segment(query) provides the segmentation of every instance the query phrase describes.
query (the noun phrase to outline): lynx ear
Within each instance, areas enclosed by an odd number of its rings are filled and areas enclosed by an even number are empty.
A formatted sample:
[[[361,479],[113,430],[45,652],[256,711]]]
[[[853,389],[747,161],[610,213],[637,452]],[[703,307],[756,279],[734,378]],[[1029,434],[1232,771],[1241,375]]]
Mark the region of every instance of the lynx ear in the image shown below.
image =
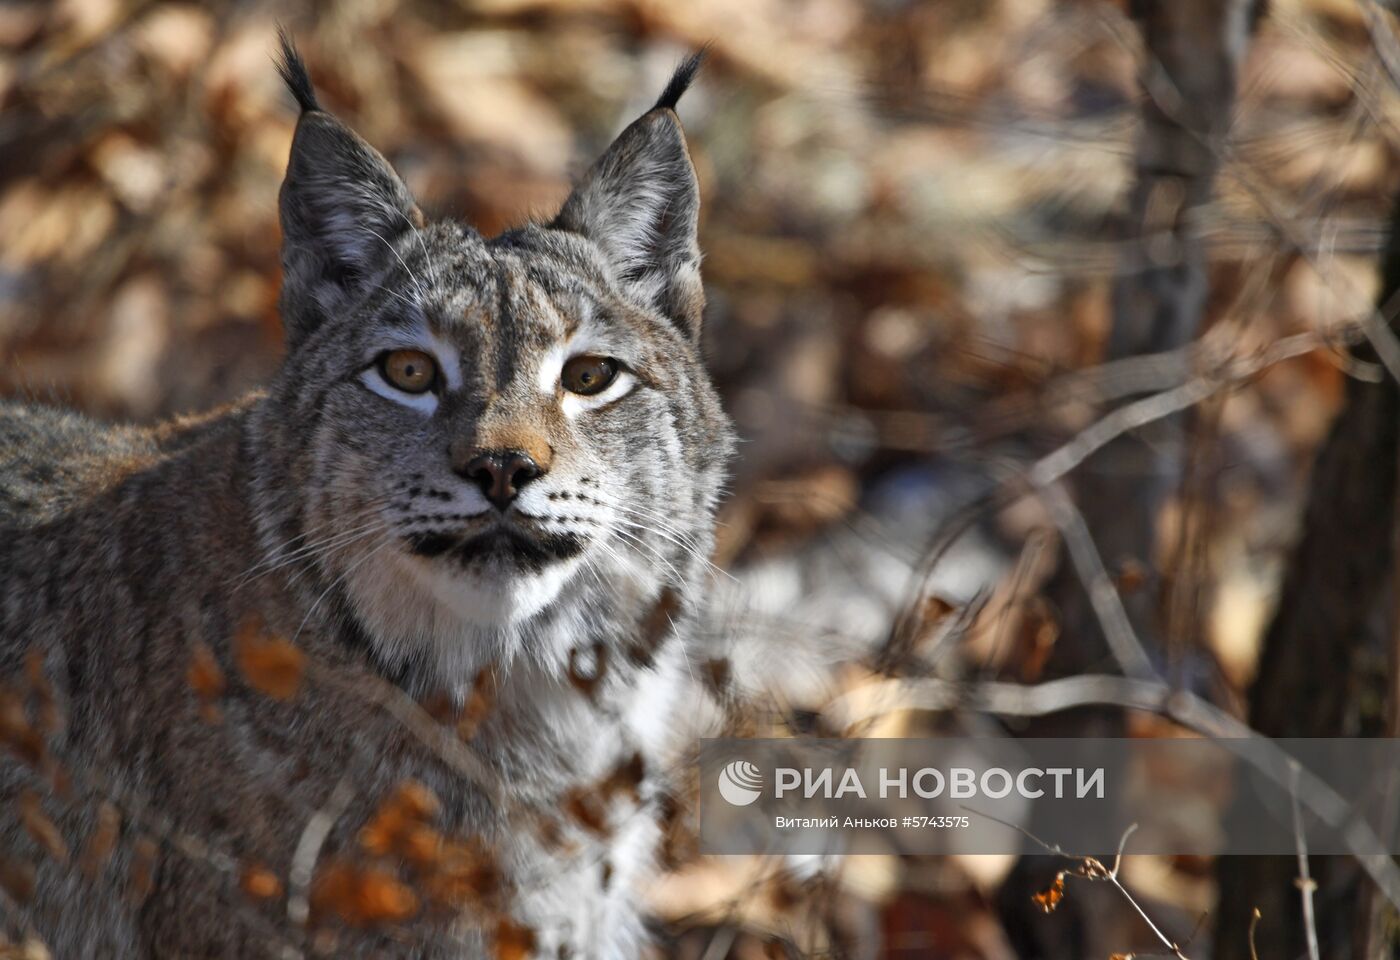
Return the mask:
[[[566,202],[552,226],[590,237],[609,258],[630,296],[676,321],[691,337],[698,337],[704,303],[697,235],[699,195],[695,173],[674,107],[700,67],[704,51],[683,62],[655,107],[628,127],[595,163]]]
[[[382,155],[334,117],[320,109],[304,65],[285,35],[279,70],[302,109],[291,148],[287,173],[280,192],[280,218],[283,236],[284,318],[292,342],[301,338],[348,295],[394,259],[394,240],[422,223],[422,216],[403,182]]]

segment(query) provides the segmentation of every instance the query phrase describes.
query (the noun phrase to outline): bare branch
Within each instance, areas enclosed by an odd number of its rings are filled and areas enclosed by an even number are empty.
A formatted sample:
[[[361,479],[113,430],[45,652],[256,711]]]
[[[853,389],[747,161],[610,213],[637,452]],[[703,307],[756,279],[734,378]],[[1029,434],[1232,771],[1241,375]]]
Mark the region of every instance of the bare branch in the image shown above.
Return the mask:
[[[925,595],[929,580],[948,550],[981,516],[1010,505],[1061,480],[1095,452],[1122,435],[1185,410],[1224,389],[1230,388],[1259,374],[1274,364],[1331,346],[1327,336],[1317,332],[1304,332],[1278,340],[1251,356],[1229,358],[1213,365],[1211,369],[1177,386],[1114,409],[1050,453],[1035,461],[1028,470],[1002,481],[995,490],[958,511],[941,529],[927,551],[910,588],[911,595],[906,598],[877,659],[885,664],[898,663],[912,645],[920,599]]]
[[[1124,832],[1120,840],[1112,869],[1107,869],[1097,857],[1068,854],[1057,844],[1046,841],[1023,827],[967,805],[961,805],[964,810],[1016,830],[1052,854],[1078,861],[1077,869],[1061,872],[1060,877],[1072,877],[1092,882],[1105,880],[1111,883],[1141,918],[1170,955],[1181,960],[1188,960],[1180,946],[1163,932],[1119,880],[1118,873],[1124,849],[1129,838],[1137,829],[1137,824],[1130,825]]]
[[[1056,484],[1043,489],[1041,497],[1065,539],[1071,560],[1083,583],[1101,627],[1117,662],[1125,675],[1144,678],[1157,676],[1146,650],[1133,628],[1119,594],[1108,573],[1083,515],[1060,485]]]
[[[1316,930],[1313,893],[1317,885],[1310,877],[1306,840],[1297,793],[1297,782],[1300,768],[1296,761],[1290,761],[1290,794],[1299,872],[1297,881],[1300,892],[1309,960],[1321,960]]]
[[[1218,742],[1283,790],[1290,788],[1289,764],[1297,762],[1274,741],[1259,734],[1239,720],[1189,692],[1175,691],[1160,682],[1102,674],[1085,674],[1034,685],[994,682],[963,684],[933,678],[893,679],[877,683],[878,690],[863,689],[836,699],[827,707],[833,723],[846,726],[867,719],[868,703],[892,703],[903,709],[921,709],[936,712],[963,709],[1008,716],[1041,716],[1080,707],[1109,705],[1153,713]],[[1390,857],[1372,852],[1384,847],[1372,829],[1331,786],[1302,768],[1298,773],[1297,794],[1301,803],[1338,834],[1354,858],[1391,903],[1400,908],[1400,869]],[[1253,749],[1245,752],[1231,741],[1248,741]]]
[[[355,793],[348,778],[342,778],[336,785],[324,805],[312,815],[306,824],[294,852],[289,873],[289,894],[287,902],[287,914],[290,921],[300,927],[305,927],[309,917],[309,906],[307,895],[323,845],[334,825],[344,813]]]

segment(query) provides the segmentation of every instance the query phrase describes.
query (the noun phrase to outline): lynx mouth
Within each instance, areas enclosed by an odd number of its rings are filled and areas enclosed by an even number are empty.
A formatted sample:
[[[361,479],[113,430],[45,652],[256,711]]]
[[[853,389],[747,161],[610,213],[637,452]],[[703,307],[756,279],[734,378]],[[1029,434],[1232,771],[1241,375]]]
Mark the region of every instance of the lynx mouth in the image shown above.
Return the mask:
[[[453,561],[468,569],[495,567],[520,568],[537,572],[551,563],[567,560],[582,552],[585,543],[580,536],[564,533],[527,533],[514,524],[497,523],[485,531],[464,536],[438,532],[415,534],[406,537],[411,552],[420,557]]]

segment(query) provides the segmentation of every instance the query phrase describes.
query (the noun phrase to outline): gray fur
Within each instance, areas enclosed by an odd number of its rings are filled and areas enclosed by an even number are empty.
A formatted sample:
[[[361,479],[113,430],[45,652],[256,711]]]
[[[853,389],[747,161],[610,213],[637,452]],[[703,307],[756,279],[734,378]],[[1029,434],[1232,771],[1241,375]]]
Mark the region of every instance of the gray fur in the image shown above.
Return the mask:
[[[34,867],[37,885],[16,922],[36,928],[58,957],[486,956],[501,917],[534,931],[538,956],[635,957],[641,938],[636,889],[649,870],[668,718],[705,572],[731,431],[695,348],[702,304],[695,233],[698,193],[678,121],[670,108],[655,109],[627,129],[549,226],[529,225],[489,240],[454,222],[425,223],[401,181],[381,156],[317,104],[308,82],[282,197],[286,362],[266,391],[228,409],[150,429],[105,427],[59,411],[0,404],[0,684],[0,706],[25,701],[36,724],[50,684],[63,723],[46,731],[45,758],[0,762],[0,867]],[[434,828],[483,843],[504,876],[498,892],[450,911],[420,911],[405,922],[353,929],[326,915],[299,921],[294,854],[327,818],[330,831],[312,861],[365,860],[358,832],[388,795],[408,778],[425,783],[443,803]],[[498,522],[458,471],[477,449],[523,448],[548,468],[518,498],[528,549],[482,535]],[[298,693],[288,701],[271,699],[241,672],[233,638],[254,617],[307,655]],[[55,860],[16,816],[23,792],[31,789],[77,859],[107,800],[124,820],[116,852],[90,872]],[[570,348],[620,357],[635,383],[629,393],[593,407],[551,385]],[[377,355],[402,346],[435,351],[447,385],[433,400],[398,397],[374,373]],[[211,650],[227,682],[215,723],[189,679],[199,649]],[[495,678],[495,705],[463,742],[452,725],[484,675]],[[240,870],[264,863],[289,889],[263,902],[239,891]],[[599,833],[570,811],[578,793],[601,800],[608,827]],[[151,892],[134,895],[143,838],[159,845]],[[436,699],[446,704],[446,726],[411,705]],[[37,690],[25,664],[32,651],[44,665]],[[412,870],[391,856],[384,864],[412,880]],[[0,738],[21,747],[14,728],[0,724]]]

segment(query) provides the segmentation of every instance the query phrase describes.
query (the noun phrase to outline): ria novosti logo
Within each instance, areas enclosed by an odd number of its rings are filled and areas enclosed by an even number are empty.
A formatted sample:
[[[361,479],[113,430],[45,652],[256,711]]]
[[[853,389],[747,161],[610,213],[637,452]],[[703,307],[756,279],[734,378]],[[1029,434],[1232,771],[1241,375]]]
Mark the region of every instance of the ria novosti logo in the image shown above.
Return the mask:
[[[760,769],[752,763],[742,760],[737,760],[729,763],[721,769],[718,780],[718,786],[721,796],[730,804],[736,806],[746,806],[757,800],[761,795],[764,780]]]

